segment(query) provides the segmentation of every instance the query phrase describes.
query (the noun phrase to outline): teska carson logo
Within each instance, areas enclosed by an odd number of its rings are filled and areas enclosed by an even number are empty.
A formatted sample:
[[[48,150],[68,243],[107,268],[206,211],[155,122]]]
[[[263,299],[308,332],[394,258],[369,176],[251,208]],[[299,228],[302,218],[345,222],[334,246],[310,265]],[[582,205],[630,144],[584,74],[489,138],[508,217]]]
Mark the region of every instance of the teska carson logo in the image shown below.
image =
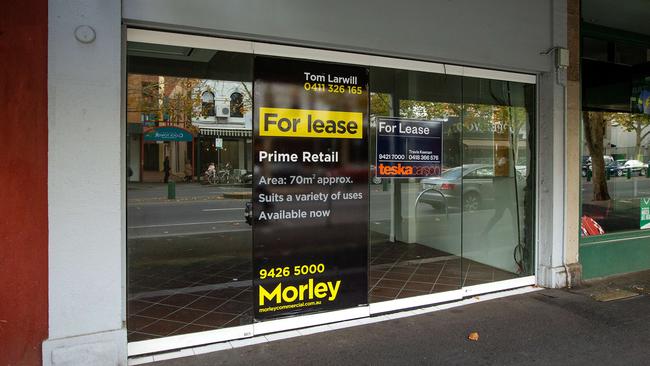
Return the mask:
[[[385,165],[381,162],[377,167],[377,172],[379,176],[410,176],[414,175],[414,170],[413,166],[407,165],[403,165],[399,163],[395,165]]]

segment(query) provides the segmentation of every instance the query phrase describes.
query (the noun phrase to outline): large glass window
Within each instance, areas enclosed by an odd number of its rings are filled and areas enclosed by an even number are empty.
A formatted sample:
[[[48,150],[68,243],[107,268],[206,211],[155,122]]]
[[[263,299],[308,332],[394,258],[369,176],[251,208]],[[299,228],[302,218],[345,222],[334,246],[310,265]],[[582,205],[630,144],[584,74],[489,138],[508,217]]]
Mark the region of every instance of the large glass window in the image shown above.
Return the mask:
[[[583,52],[581,56],[582,116],[581,197],[581,237],[587,237],[626,232],[650,228],[650,180],[647,173],[650,160],[650,73],[648,69],[648,43],[627,33],[626,38],[596,31],[591,27],[585,27],[585,36],[581,39]],[[607,47],[609,57],[594,57],[596,46],[601,55]]]
[[[650,116],[643,113],[635,113],[586,111],[583,113],[584,141],[581,173],[582,201],[582,229],[581,233],[583,237],[641,229],[644,225],[643,207],[650,207],[644,203],[650,199],[650,180],[648,176],[648,164],[650,160],[650,152],[647,145],[650,140]],[[639,111],[643,108],[643,100]]]
[[[369,263],[368,300],[372,303],[457,290],[464,287],[530,275],[533,270],[535,85],[388,68],[369,67],[370,93],[370,122],[367,130],[369,155],[367,171],[371,173],[369,214],[363,210],[370,224]],[[252,324],[252,233],[249,224],[252,183],[252,105],[253,55],[201,49],[179,55],[161,51],[172,47],[128,42],[127,185],[127,325],[129,342]],[[405,121],[416,126],[434,122],[441,127],[441,163],[437,172],[416,178],[381,178],[376,176],[378,119]],[[263,229],[255,235],[266,235]]]
[[[209,91],[204,91],[201,96],[202,108],[202,116],[205,117],[214,117],[215,115],[215,97],[213,93]]]
[[[376,118],[382,116],[398,117],[416,121],[443,121],[443,154],[441,175],[426,178],[375,178],[371,187],[371,237],[370,302],[376,302],[428,294],[533,274],[534,180],[533,176],[535,97],[535,85],[391,69],[371,69],[371,114]],[[371,157],[375,156],[375,143],[370,141]],[[376,126],[371,122],[371,137],[376,136]]]
[[[233,117],[243,117],[244,109],[244,99],[242,94],[238,92],[237,92],[230,94],[230,116]]]
[[[184,56],[166,56],[151,44],[145,45],[128,43],[128,144],[127,157],[129,176],[127,187],[127,255],[128,279],[127,326],[129,342],[248,324],[252,322],[251,259],[251,230],[244,217],[246,204],[251,198],[250,163],[251,113],[250,95],[238,90],[251,90],[252,72],[252,55],[196,49]],[[233,121],[230,110],[232,94],[239,94]]]

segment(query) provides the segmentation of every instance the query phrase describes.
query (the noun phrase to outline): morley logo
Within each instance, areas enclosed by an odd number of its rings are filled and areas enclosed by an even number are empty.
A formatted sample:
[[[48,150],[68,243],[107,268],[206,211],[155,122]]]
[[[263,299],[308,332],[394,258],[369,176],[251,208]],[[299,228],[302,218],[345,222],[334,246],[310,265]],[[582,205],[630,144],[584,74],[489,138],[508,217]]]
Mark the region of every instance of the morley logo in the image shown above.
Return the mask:
[[[340,287],[341,281],[339,280],[335,282],[330,281],[324,282],[319,282],[315,283],[313,279],[310,278],[307,284],[295,286],[284,286],[280,282],[272,291],[268,291],[263,287],[259,285],[259,306],[263,307],[269,302],[274,302],[275,304],[290,303],[298,300],[301,301],[319,299],[326,299],[331,302],[336,299]]]

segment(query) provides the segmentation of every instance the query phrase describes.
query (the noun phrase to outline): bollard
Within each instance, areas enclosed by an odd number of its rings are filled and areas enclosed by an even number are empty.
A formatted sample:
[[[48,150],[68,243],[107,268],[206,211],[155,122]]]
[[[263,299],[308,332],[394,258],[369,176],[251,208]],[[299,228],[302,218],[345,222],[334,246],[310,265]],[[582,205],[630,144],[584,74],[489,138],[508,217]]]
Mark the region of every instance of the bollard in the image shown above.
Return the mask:
[[[650,178],[650,167],[646,168],[646,177],[649,178]]]
[[[587,170],[586,176],[587,178],[587,182],[590,182],[592,178],[593,172],[591,170]]]
[[[176,185],[174,181],[170,180],[168,182],[168,191],[167,198],[170,199],[175,199],[176,197]]]
[[[611,176],[609,169],[606,168],[605,171],[606,169],[606,180],[610,180],[610,174]]]
[[[626,175],[627,179],[631,179],[631,172],[632,170],[629,166],[627,169]]]

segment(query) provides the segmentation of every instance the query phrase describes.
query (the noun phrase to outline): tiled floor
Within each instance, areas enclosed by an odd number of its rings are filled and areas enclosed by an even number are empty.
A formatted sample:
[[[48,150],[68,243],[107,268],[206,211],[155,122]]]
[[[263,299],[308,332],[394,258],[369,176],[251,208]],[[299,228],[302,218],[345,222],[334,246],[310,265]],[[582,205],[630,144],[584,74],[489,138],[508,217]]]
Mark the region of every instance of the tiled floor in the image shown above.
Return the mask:
[[[371,303],[458,289],[462,287],[514,278],[518,276],[468,259],[464,259],[418,244],[395,243],[385,242],[373,245],[371,255],[369,303]]]
[[[225,258],[210,264],[192,265],[190,269],[171,265],[162,267],[131,269],[129,276],[129,300],[127,304],[128,321],[127,319],[128,338],[130,342],[161,337],[215,329],[243,324],[250,324],[252,317],[252,297],[250,259],[241,259]]]
[[[129,273],[129,300],[127,305],[129,342],[215,329],[251,323],[253,299],[250,258],[225,257],[201,264],[160,266],[131,269]],[[452,290],[471,285],[513,278],[518,276],[498,269],[417,244],[383,242],[372,245],[371,254],[369,302],[376,302]]]

